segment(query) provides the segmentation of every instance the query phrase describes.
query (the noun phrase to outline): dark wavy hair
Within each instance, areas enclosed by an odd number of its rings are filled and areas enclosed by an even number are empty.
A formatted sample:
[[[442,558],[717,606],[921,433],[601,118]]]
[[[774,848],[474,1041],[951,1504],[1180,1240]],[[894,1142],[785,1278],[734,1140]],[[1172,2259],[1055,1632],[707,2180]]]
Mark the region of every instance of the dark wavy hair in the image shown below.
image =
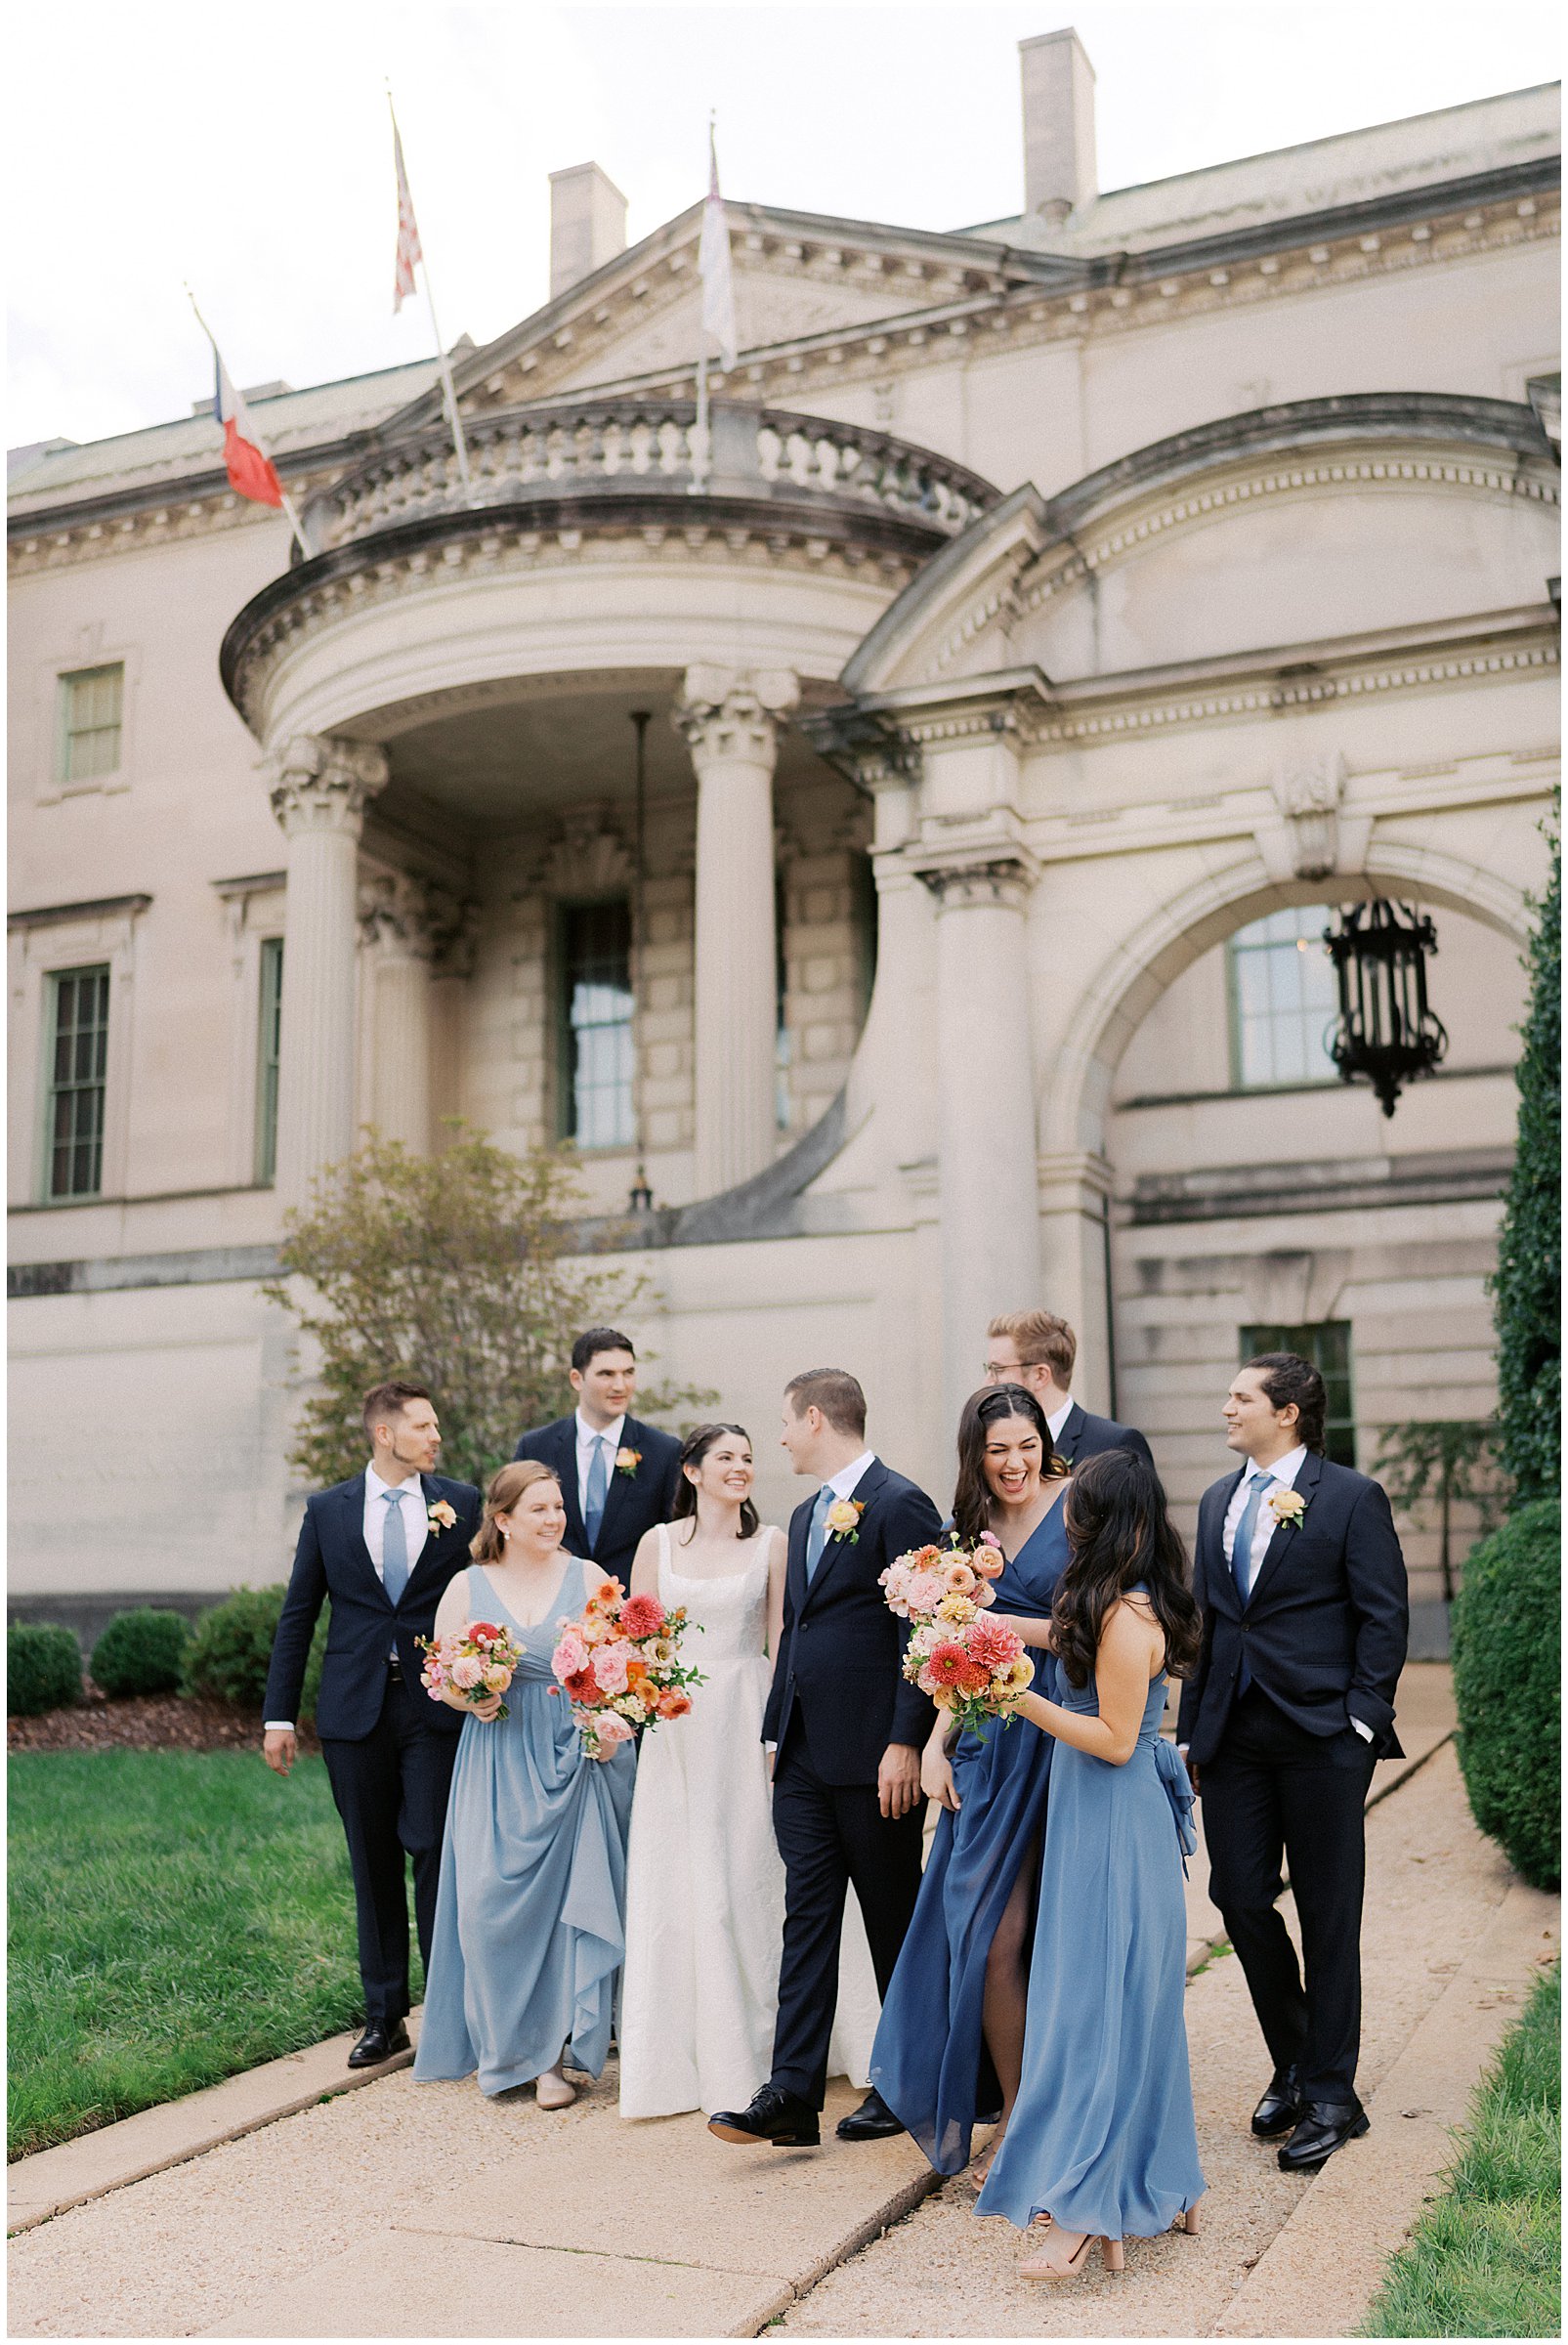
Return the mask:
[[[687,1435],[679,1453],[676,1493],[671,1515],[672,1523],[697,1514],[697,1489],[683,1470],[689,1465],[699,1468],[711,1446],[725,1433],[734,1434],[750,1443],[749,1433],[737,1423],[711,1423],[697,1428]],[[760,1518],[752,1500],[748,1497],[742,1501],[738,1538],[751,1538],[759,1528]]]
[[[961,1544],[968,1547],[991,1526],[996,1500],[983,1470],[988,1429],[999,1421],[1016,1418],[1031,1423],[1041,1440],[1041,1479],[1059,1479],[1072,1470],[1054,1450],[1047,1422],[1035,1394],[1016,1383],[984,1386],[971,1395],[961,1414],[957,1438],[958,1468],[953,1507],[953,1521]]]
[[[1300,1355],[1288,1352],[1272,1352],[1254,1356],[1244,1363],[1244,1369],[1258,1372],[1263,1392],[1276,1411],[1293,1403],[1298,1411],[1295,1430],[1302,1445],[1319,1455],[1324,1453],[1327,1399],[1325,1381],[1317,1367]]]
[[[1165,1671],[1179,1679],[1192,1675],[1199,1659],[1202,1616],[1188,1585],[1188,1560],[1184,1543],[1169,1520],[1164,1489],[1151,1463],[1129,1450],[1114,1449],[1092,1456],[1078,1469],[1064,1502],[1069,1559],[1058,1584],[1051,1614],[1055,1650],[1070,1684],[1081,1687],[1092,1672],[1107,1614],[1124,1592],[1141,1582],[1165,1638]]]

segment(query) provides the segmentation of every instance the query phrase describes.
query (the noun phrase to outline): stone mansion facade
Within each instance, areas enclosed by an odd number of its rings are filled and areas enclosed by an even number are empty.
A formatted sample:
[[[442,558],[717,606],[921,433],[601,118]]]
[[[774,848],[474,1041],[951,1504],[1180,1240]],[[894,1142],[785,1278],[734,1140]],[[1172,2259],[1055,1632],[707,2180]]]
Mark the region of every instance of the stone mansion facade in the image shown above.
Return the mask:
[[[641,1163],[654,1200],[619,1231],[652,1285],[636,1333],[669,1378],[714,1387],[757,1440],[765,1514],[793,1503],[773,1435],[784,1377],[826,1360],[862,1375],[879,1448],[947,1502],[955,1409],[978,1379],[990,1315],[1040,1300],[1079,1329],[1081,1397],[1143,1427],[1183,1515],[1227,1462],[1216,1411],[1237,1357],[1264,1340],[1311,1345],[1330,1374],[1335,1453],[1369,1467],[1390,1423],[1486,1415],[1494,1394],[1487,1281],[1512,1141],[1520,959],[1557,769],[1557,92],[1533,89],[1108,193],[1095,187],[1092,73],[1073,33],[1023,44],[1025,210],[947,234],[732,202],[740,355],[697,425],[699,206],[624,249],[624,203],[596,164],[556,174],[552,298],[498,340],[452,354],[474,479],[464,497],[432,364],[249,400],[315,548],[300,560],[280,517],[229,493],[211,411],[105,442],[25,449],[12,471],[10,984],[13,1595],[34,1606],[120,1594],[184,1598],[282,1576],[299,1512],[285,1458],[298,1390],[286,1321],[261,1296],[285,1210],[368,1124],[425,1150],[456,1114],[511,1146],[574,1137],[597,1213],[622,1216]],[[1319,941],[1336,906],[1378,895],[1431,914],[1447,1059],[1386,1118],[1326,1059],[1334,977]],[[1416,1531],[1417,1595],[1434,1595],[1432,1538]]]

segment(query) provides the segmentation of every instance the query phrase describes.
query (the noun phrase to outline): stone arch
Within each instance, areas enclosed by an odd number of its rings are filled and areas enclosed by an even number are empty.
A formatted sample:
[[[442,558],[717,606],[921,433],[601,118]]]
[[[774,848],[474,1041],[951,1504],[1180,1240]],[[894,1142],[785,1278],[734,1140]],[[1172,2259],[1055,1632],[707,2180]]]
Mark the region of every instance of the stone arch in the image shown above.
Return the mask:
[[[1269,875],[1260,854],[1256,852],[1186,888],[1105,956],[1079,997],[1071,1040],[1057,1052],[1039,1107],[1041,1153],[1081,1151],[1104,1155],[1106,1122],[1116,1071],[1135,1030],[1167,987],[1205,953],[1250,920],[1276,909],[1324,901],[1336,879],[1282,880]],[[1525,893],[1493,871],[1441,851],[1373,838],[1362,873],[1338,878],[1336,891],[1347,900],[1384,890],[1420,897],[1424,904],[1462,913],[1522,946],[1531,931]]]

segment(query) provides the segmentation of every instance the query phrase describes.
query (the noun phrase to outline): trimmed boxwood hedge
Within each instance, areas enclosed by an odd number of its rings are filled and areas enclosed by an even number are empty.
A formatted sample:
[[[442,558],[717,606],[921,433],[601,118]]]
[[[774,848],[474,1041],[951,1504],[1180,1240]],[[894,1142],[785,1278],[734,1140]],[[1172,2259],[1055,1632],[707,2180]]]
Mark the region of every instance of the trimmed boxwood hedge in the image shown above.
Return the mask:
[[[1453,1671],[1460,1728],[1459,1751],[1472,1812],[1481,1829],[1498,1840],[1513,1866],[1538,1888],[1556,1889],[1560,1879],[1560,1501],[1551,1497],[1519,1509],[1503,1527],[1475,1549],[1467,1560],[1452,1619]]]
[[[180,1688],[186,1649],[191,1639],[191,1625],[184,1615],[166,1608],[139,1607],[112,1616],[93,1647],[89,1674],[106,1694],[116,1697],[166,1692]]]
[[[273,1642],[286,1591],[283,1582],[257,1589],[243,1586],[198,1618],[185,1660],[182,1684],[187,1693],[215,1697],[244,1708],[259,1708],[263,1704]],[[300,1707],[301,1718],[314,1718],[330,1611],[326,1605],[318,1622],[308,1661]]]
[[[82,1670],[80,1650],[74,1633],[64,1626],[46,1623],[17,1623],[8,1628],[7,1691],[8,1716],[35,1716],[75,1702],[80,1698]]]

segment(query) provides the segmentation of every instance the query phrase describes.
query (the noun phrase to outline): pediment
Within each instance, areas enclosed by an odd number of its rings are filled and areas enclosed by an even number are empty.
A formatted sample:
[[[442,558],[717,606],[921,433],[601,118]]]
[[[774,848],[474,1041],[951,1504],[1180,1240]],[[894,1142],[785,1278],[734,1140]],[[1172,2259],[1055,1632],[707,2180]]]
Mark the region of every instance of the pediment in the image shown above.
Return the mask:
[[[1033,669],[1062,683],[1543,603],[1555,563],[1558,470],[1529,409],[1501,403],[1378,395],[1239,417],[1151,448],[1036,506],[1028,528],[1019,490],[958,537],[889,609],[843,680],[860,695],[949,689],[1002,670]]]

